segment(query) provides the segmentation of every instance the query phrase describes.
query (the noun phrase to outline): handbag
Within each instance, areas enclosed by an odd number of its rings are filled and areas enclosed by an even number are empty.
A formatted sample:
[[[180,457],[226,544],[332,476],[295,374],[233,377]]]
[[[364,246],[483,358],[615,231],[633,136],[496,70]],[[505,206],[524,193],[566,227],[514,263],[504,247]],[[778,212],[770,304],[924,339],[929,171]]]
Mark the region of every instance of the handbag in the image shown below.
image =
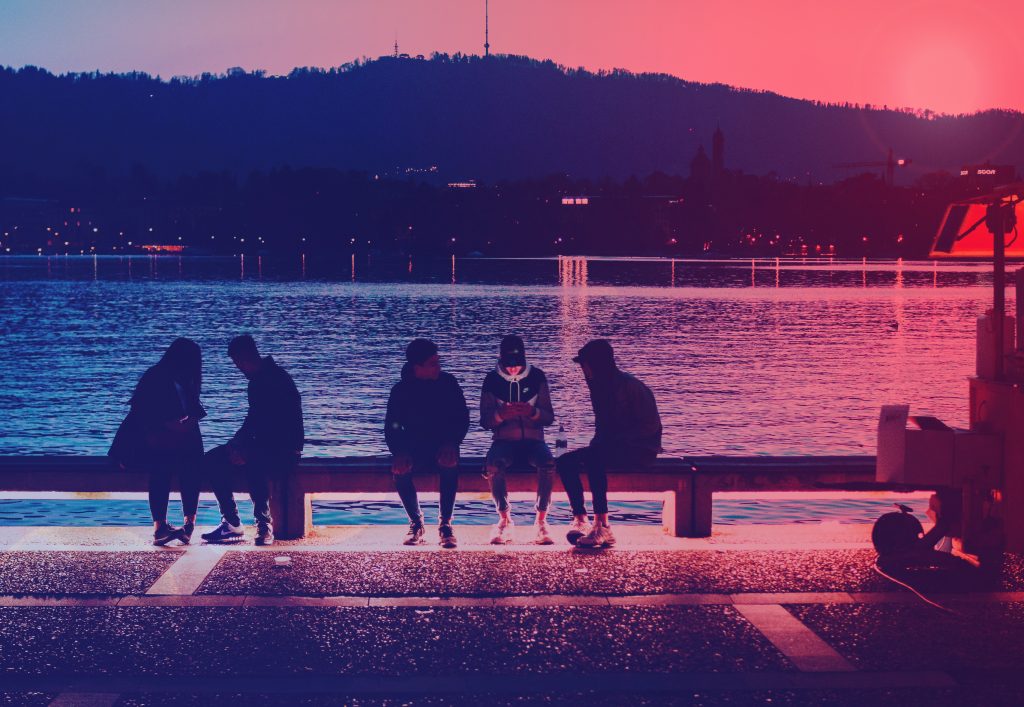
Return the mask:
[[[111,460],[124,465],[128,465],[138,460],[142,450],[144,433],[137,414],[132,409],[120,424],[115,434],[107,455]]]

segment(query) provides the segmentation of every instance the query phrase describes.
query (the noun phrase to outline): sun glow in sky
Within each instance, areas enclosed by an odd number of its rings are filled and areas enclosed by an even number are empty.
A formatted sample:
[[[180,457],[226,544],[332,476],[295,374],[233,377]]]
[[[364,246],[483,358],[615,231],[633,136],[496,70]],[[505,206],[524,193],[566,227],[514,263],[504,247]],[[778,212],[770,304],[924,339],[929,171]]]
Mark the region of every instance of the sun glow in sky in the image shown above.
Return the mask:
[[[954,113],[1001,107],[1024,110],[1024,31],[1024,4],[1016,0],[714,0],[491,0],[491,52],[549,58],[564,65],[669,73],[689,80],[723,83],[819,100],[921,108]],[[0,64],[15,66],[32,64],[56,71],[144,71],[165,76],[220,72],[234,65],[281,75],[296,66],[336,66],[356,58],[390,54],[396,35],[403,53],[483,53],[483,0],[91,0],[87,3],[58,0],[3,0],[0,4]]]

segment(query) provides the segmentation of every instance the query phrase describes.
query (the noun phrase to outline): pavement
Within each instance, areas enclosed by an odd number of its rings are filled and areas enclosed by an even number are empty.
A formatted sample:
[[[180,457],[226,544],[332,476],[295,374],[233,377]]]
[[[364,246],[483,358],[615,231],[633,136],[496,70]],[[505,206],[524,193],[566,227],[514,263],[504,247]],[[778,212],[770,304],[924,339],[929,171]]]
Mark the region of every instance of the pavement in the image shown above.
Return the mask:
[[[487,544],[487,527],[459,528],[459,550],[400,546],[404,528],[390,526],[319,528],[313,538],[257,549],[249,539],[236,546],[151,547],[146,528],[0,528],[0,705],[441,705],[454,704],[533,705],[739,705],[752,704],[1007,705],[1024,703],[1020,658],[1024,653],[1024,558],[1011,556],[1001,577],[986,584],[945,583],[941,578],[910,578],[937,607],[875,572],[866,525],[823,525],[722,527],[709,539],[672,539],[653,527],[619,527],[617,548],[601,551],[529,544],[530,528],[518,528],[516,544],[498,547]]]

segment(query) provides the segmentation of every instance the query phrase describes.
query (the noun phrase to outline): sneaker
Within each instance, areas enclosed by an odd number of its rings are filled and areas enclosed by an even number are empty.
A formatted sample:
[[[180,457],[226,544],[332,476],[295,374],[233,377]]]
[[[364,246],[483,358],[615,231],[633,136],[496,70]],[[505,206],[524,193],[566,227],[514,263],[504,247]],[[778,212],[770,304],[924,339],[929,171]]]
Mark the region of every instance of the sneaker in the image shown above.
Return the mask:
[[[190,523],[184,523],[179,532],[179,539],[182,544],[186,545],[190,544],[191,538],[194,532],[195,527],[194,523],[188,522]]]
[[[457,547],[457,541],[450,523],[440,524],[438,529],[439,535],[439,543],[442,548],[449,549],[453,549]]]
[[[408,546],[425,544],[425,540],[423,538],[425,530],[422,520],[416,520],[410,522],[408,531],[403,542],[403,544]]]
[[[580,538],[590,533],[592,528],[588,518],[580,518],[574,517],[569,527],[566,537],[568,542],[575,546]]]
[[[259,525],[257,529],[257,534],[255,540],[255,545],[260,546],[269,546],[274,544],[274,535],[272,526],[268,525]]]
[[[244,538],[244,532],[241,526],[233,525],[224,520],[217,528],[210,532],[202,534],[201,537],[205,542],[214,544],[228,542],[238,541]]]
[[[606,548],[615,545],[615,539],[609,527],[604,525],[594,524],[591,532],[581,537],[576,543],[578,547],[593,548]]]
[[[180,529],[174,527],[164,522],[160,527],[155,529],[153,543],[154,546],[163,546],[172,540],[180,538]]]
[[[550,545],[554,542],[549,532],[549,528],[546,522],[544,522],[535,524],[536,532],[536,536],[533,543],[540,545]]]
[[[511,532],[511,528],[514,527],[514,523],[510,515],[508,516],[502,516],[497,524],[493,527],[490,540],[490,544],[506,544],[512,542]]]

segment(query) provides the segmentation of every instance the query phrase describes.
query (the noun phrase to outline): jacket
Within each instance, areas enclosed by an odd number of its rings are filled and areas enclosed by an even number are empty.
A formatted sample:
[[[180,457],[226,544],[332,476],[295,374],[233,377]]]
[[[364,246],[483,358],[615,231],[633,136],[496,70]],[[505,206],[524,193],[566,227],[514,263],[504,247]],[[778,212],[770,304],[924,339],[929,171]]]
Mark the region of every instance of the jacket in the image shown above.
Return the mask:
[[[499,365],[486,375],[482,386],[480,400],[480,424],[484,429],[493,431],[493,439],[505,441],[544,440],[544,427],[553,424],[554,414],[546,374],[539,368],[527,364],[518,376],[512,376]],[[497,415],[500,406],[512,402],[527,402],[534,406],[533,416],[500,420]]]
[[[198,421],[207,415],[200,402],[198,390],[193,386],[181,386],[163,364],[156,364],[148,369],[140,379],[129,402],[130,410],[117,432],[108,453],[109,457],[123,464],[144,464],[162,460],[198,458],[203,454],[203,443]],[[186,416],[194,422],[180,429],[168,425]]]
[[[304,429],[301,396],[290,375],[269,356],[265,356],[260,370],[249,381],[247,391],[249,410],[241,427],[233,437],[232,443],[249,452],[278,454],[287,453],[300,453],[304,445]]]
[[[614,447],[620,450],[655,456],[661,451],[662,425],[654,396],[648,387],[632,375],[616,369],[605,378],[590,382],[590,392],[595,418],[595,434],[590,445],[601,447]]]
[[[414,456],[434,454],[443,445],[459,446],[467,434],[469,427],[469,413],[463,392],[456,379],[450,374],[442,372],[437,380],[418,380],[413,373],[411,364],[407,363],[402,370],[401,380],[392,388],[388,401],[385,422],[385,441],[392,454],[410,454]]]

